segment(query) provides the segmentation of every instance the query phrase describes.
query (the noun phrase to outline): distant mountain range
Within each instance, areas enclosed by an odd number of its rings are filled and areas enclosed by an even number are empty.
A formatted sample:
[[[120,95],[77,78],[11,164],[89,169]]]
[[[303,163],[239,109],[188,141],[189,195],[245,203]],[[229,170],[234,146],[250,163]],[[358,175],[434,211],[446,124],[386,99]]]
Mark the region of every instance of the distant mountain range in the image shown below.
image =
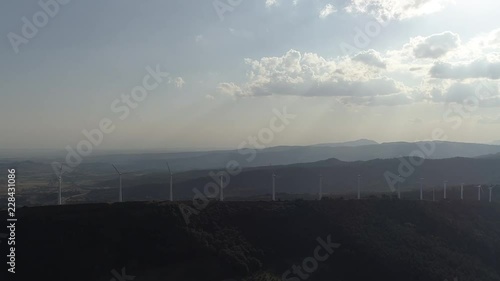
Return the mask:
[[[272,147],[259,150],[244,149],[240,150],[230,150],[199,152],[165,153],[137,154],[106,155],[92,156],[86,159],[87,163],[91,162],[112,163],[122,166],[127,169],[132,170],[164,169],[167,160],[174,171],[183,171],[205,169],[215,169],[224,168],[229,161],[237,161],[243,168],[271,165],[284,165],[319,161],[334,158],[344,161],[365,161],[377,159],[390,159],[405,156],[418,156],[430,159],[442,159],[460,157],[475,158],[500,153],[500,145],[447,142],[420,142],[410,143],[406,142],[378,143],[368,140],[360,140],[352,142],[314,145],[310,146],[286,146]]]

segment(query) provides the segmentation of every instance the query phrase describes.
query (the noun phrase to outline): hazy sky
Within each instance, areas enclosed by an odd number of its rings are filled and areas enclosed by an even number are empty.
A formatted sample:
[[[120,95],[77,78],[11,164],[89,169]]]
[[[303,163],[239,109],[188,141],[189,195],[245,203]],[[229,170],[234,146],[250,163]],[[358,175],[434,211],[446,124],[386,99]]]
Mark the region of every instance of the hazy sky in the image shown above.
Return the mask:
[[[43,148],[63,150],[67,145],[74,146],[85,137],[81,131],[96,129],[104,117],[112,121],[115,131],[105,134],[100,149],[236,148],[249,137],[269,127],[277,109],[297,116],[265,146],[330,142],[367,138],[379,141],[410,141],[430,139],[435,128],[442,128],[451,141],[484,142],[500,139],[500,25],[498,19],[499,1],[397,0],[341,0],[335,1],[309,0],[226,0],[214,1],[172,0],[47,1],[46,12],[39,1],[1,1],[0,6],[0,91],[1,95],[0,148]],[[149,85],[156,84],[141,101],[129,106],[121,97],[141,87],[146,76],[157,69],[170,75],[148,79]],[[127,104],[129,114],[116,110]]]

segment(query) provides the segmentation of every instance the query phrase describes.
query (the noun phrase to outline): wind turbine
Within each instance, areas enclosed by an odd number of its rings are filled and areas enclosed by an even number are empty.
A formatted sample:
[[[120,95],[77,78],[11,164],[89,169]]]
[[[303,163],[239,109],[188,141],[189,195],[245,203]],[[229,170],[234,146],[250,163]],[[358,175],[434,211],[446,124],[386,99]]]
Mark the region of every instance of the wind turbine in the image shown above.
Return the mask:
[[[168,162],[166,162],[170,178],[170,186],[169,195],[170,201],[173,201],[173,175],[169,166]]]
[[[275,201],[275,183],[276,175],[273,169],[272,176],[272,201]]]
[[[401,199],[401,192],[400,187],[401,189],[400,184],[400,182],[398,181],[397,189],[397,193],[398,199]],[[401,175],[398,175],[399,178],[401,178]]]
[[[478,187],[478,201],[481,201],[481,193],[482,189],[483,189],[481,185],[476,186]]]
[[[494,186],[492,185],[490,185],[489,188],[489,201],[491,204],[492,200],[492,191]]]
[[[118,170],[114,164],[112,164],[113,167],[116,171],[119,176],[119,202],[123,202],[122,187],[122,175],[128,174],[131,172],[126,173],[122,173]]]
[[[62,179],[63,171],[63,167],[61,164],[60,171],[58,177],[59,184],[58,201],[58,205],[62,205]]]
[[[360,186],[361,176],[362,175],[358,174],[357,179],[358,179],[357,190],[357,198],[359,201],[361,197],[360,194]]]
[[[420,186],[420,200],[423,200],[423,182],[424,178],[420,178],[421,181]]]
[[[322,200],[322,174],[320,174],[319,177],[319,200]]]
[[[223,177],[224,176],[220,175],[220,201],[222,202],[224,200],[223,191]]]
[[[443,182],[444,186],[444,198],[446,201],[447,197],[447,181],[445,181]]]
[[[460,191],[461,193],[461,200],[465,199],[464,198],[463,196],[464,186],[464,182],[463,184],[462,182]]]

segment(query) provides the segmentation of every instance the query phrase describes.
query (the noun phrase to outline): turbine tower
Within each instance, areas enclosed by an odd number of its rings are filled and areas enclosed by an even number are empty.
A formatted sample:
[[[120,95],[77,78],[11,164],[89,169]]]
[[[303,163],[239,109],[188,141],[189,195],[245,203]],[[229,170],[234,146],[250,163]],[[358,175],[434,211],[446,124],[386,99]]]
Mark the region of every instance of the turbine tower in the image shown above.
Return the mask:
[[[114,164],[112,164],[113,167],[119,176],[119,202],[123,202],[122,187],[122,175],[128,174],[131,172],[127,173],[122,173],[118,170]]]
[[[464,188],[464,183],[462,183],[461,186],[460,192],[461,196],[461,200],[465,199],[464,198],[463,194]]]
[[[172,201],[173,201],[173,175],[169,166],[168,162],[166,162],[169,174],[170,187],[169,194],[169,200]]]
[[[398,199],[401,199],[401,190],[400,183],[398,180],[397,189],[397,193]],[[398,175],[399,178],[401,178],[401,175]]]
[[[420,178],[420,200],[423,200],[423,184],[424,178]]]
[[[319,200],[322,200],[322,174],[320,174],[319,177]]]
[[[361,176],[362,175],[358,174],[357,179],[358,179],[357,186],[357,198],[359,201],[361,197],[360,192],[361,192],[360,189]]]
[[[224,176],[220,175],[220,201],[222,202],[224,200],[223,189],[223,177]]]
[[[480,185],[476,186],[478,187],[478,201],[481,201],[481,196],[482,186]]]
[[[58,205],[62,205],[62,179],[63,171],[63,167],[61,164],[60,171],[58,177],[59,184],[58,201]]]
[[[273,169],[272,176],[272,201],[275,201],[275,181],[276,175]]]
[[[492,191],[494,186],[492,185],[490,185],[489,188],[489,201],[491,204],[492,200]]]
[[[444,198],[446,201],[447,197],[447,181],[445,181],[443,182],[444,186]]]

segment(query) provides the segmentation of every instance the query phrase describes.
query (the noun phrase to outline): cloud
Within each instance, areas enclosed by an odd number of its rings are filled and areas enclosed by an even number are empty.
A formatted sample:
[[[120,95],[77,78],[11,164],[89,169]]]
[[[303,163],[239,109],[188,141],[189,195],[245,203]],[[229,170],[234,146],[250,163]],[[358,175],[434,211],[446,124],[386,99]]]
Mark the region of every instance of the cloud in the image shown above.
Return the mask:
[[[386,64],[382,59],[379,53],[373,50],[370,50],[359,53],[352,58],[352,60],[361,62],[367,65],[385,69],[386,68]]]
[[[399,94],[379,95],[374,96],[354,97],[340,97],[340,101],[345,104],[352,104],[368,106],[393,106],[409,104],[413,103],[414,99],[410,96],[404,93],[397,93]]]
[[[266,0],[265,4],[267,8],[268,7],[277,6],[278,4],[278,0]]]
[[[391,20],[403,20],[434,13],[440,11],[454,1],[451,0],[352,0],[350,4],[344,9],[350,13],[357,13],[368,14],[374,17],[379,21],[383,22]]]
[[[416,58],[430,58],[435,59],[443,56],[460,45],[460,39],[459,35],[448,31],[439,34],[435,34],[428,37],[420,37],[412,38],[410,44],[413,45],[413,53]]]
[[[183,88],[184,84],[185,84],[185,82],[182,77],[176,77],[173,81],[176,87],[179,88]]]
[[[195,38],[195,42],[199,43],[199,42],[203,40],[203,35],[197,35]]]
[[[320,11],[319,16],[322,20],[323,19],[329,16],[329,15],[334,13],[338,11],[337,10],[332,4],[326,4],[326,6]]]
[[[500,59],[492,62],[485,58],[466,63],[452,64],[450,63],[438,62],[433,65],[429,72],[431,76],[435,78],[448,79],[456,79],[458,80],[470,78],[479,78],[500,79]]]
[[[218,93],[238,97],[281,95],[312,97],[319,96],[332,98],[343,103],[376,106],[389,106],[421,102],[432,103],[463,103],[467,98],[478,96],[478,106],[485,107],[500,106],[500,54],[496,46],[500,33],[500,29],[473,38],[462,43],[458,34],[449,31],[425,37],[421,36],[412,38],[399,49],[387,50],[381,53],[372,49],[349,56],[327,58],[315,53],[301,52],[293,49],[279,56],[267,56],[255,59],[244,59],[247,69],[247,78],[239,82],[229,82],[220,83],[217,88]]]
[[[432,96],[432,99],[436,102],[456,103],[474,107],[474,106],[489,107],[495,107],[500,106],[500,88],[498,84],[490,80],[484,79],[482,80],[472,80],[465,82],[441,83],[441,89],[436,91],[437,94]]]
[[[240,87],[233,83],[219,83],[218,87],[217,88],[217,92],[224,95],[235,96],[244,96],[244,94]]]
[[[237,96],[258,96],[281,95],[314,96],[326,96],[343,98],[343,102],[348,103],[388,105],[393,105],[410,102],[412,98],[405,98],[408,89],[401,83],[380,74],[378,70],[371,67],[356,65],[348,58],[333,60],[328,60],[314,53],[301,53],[295,50],[290,50],[281,57],[264,57],[259,60],[245,59],[246,64],[251,68],[248,74],[248,81],[240,85],[230,82],[219,83],[217,91],[222,94]],[[374,52],[368,52],[375,57]],[[362,53],[359,59],[364,58]]]
[[[478,123],[486,125],[499,124],[500,124],[500,116],[494,117],[486,117],[482,116],[478,121]]]
[[[206,96],[205,94],[205,98],[209,100],[215,100],[215,97],[212,95],[207,94]]]

